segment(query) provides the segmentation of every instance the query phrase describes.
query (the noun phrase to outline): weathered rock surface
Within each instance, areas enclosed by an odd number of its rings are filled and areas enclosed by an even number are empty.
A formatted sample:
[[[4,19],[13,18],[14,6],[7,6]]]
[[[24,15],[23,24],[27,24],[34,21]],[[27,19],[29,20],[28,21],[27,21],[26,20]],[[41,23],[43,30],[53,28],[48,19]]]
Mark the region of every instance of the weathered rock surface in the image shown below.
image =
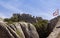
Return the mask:
[[[0,22],[0,38],[39,38],[39,36],[35,28],[32,24],[23,22],[15,23],[7,25],[8,24],[4,23]]]
[[[39,38],[39,37],[34,26],[33,25],[28,23],[29,24],[22,22],[24,23],[20,22],[22,29],[26,38]]]
[[[54,25],[53,31],[51,33],[47,38],[60,38],[60,17],[59,15],[56,19],[55,17],[55,22],[52,23],[52,27]],[[54,24],[53,25],[53,23],[54,23]]]

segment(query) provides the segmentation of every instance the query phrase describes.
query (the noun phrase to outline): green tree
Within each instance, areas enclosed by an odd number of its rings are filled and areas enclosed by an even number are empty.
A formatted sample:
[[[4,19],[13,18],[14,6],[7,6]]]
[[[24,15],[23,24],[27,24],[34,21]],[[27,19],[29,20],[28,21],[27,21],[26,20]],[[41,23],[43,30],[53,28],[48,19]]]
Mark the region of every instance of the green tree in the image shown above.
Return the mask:
[[[35,23],[34,24],[40,37],[41,38],[46,38],[48,35],[48,29],[47,28],[48,24],[48,20],[47,20],[39,19],[41,20],[37,20],[39,21]]]

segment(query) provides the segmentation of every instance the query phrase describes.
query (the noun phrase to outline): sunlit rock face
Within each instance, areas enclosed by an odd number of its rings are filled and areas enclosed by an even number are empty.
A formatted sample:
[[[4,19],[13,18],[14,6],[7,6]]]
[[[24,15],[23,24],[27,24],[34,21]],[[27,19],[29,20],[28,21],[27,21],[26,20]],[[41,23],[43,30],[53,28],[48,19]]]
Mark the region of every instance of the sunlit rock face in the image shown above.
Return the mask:
[[[28,23],[28,24],[24,22],[20,22],[20,24],[24,33],[25,37],[28,38],[39,38],[38,33],[37,33],[35,28],[32,24]]]
[[[4,20],[4,19],[0,17],[0,22],[3,22]]]
[[[1,23],[0,21],[0,38],[14,38],[14,36],[12,35],[7,27],[8,26],[4,23]]]
[[[8,25],[5,23],[0,22],[0,38],[39,38],[39,36],[35,28],[32,24],[28,23],[22,22],[17,23],[9,24]]]
[[[54,27],[52,32],[51,33],[47,38],[60,38],[60,17],[59,15],[56,19],[58,20],[55,20],[55,24],[54,25],[55,27]],[[53,25],[52,25],[52,26],[53,26]]]

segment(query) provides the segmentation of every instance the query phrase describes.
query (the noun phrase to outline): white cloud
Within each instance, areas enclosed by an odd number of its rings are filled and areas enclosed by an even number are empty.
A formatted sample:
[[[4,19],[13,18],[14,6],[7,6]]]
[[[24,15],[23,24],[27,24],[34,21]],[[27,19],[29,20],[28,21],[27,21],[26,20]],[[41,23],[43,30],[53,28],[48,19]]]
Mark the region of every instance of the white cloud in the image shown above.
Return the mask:
[[[6,18],[5,14],[1,12],[0,13],[0,17],[2,18]]]
[[[51,0],[50,1],[46,1],[46,0],[44,1],[44,0],[41,0],[39,1],[39,0],[36,0],[37,2],[36,2],[34,0],[32,1],[33,3],[30,3],[31,1],[28,3],[26,4],[25,1],[23,0],[23,2],[18,0],[10,0],[9,2],[6,2],[6,1],[0,1],[0,5],[9,10],[8,10],[16,13],[18,12],[19,13],[20,12],[20,13],[23,13],[22,10],[25,12],[27,11],[27,13],[33,14],[32,15],[34,15],[34,16],[40,16],[44,18],[46,18],[49,19],[52,18],[53,16],[52,16],[52,13],[50,13],[51,12],[51,10],[49,11],[49,9],[51,9],[51,8],[54,9],[56,7],[56,4],[55,3],[57,3],[56,1],[53,0],[53,1]],[[34,2],[37,3],[36,5],[38,6],[35,6],[33,5]],[[4,16],[4,14],[1,14],[1,16]],[[21,8],[21,9],[18,9],[18,8]],[[23,8],[25,8],[24,10]],[[10,12],[7,12],[10,13]],[[15,1],[13,2],[13,1]],[[27,1],[28,2],[28,1]],[[34,2],[33,2],[34,1]],[[37,3],[38,2],[38,3]],[[38,5],[37,4],[38,4]],[[27,8],[27,9],[26,9]],[[22,9],[22,10],[21,9]],[[49,13],[50,13],[50,14]],[[5,17],[6,17],[6,16]]]
[[[17,8],[16,7],[4,2],[0,2],[0,5],[9,10],[15,12],[23,12]]]

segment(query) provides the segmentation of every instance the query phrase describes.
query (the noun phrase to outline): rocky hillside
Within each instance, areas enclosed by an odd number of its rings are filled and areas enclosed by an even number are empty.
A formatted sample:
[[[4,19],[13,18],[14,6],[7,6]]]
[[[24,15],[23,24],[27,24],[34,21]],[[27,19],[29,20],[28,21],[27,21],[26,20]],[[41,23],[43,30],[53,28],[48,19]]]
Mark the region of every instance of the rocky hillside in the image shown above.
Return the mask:
[[[40,38],[46,38],[49,34],[49,29],[48,24],[48,20],[44,19],[41,17],[33,16],[29,14],[23,14],[25,13],[21,14],[15,14],[17,13],[13,14],[11,17],[7,18],[4,18],[4,22],[8,22],[8,24],[11,24],[15,22],[23,22],[32,23],[35,27],[38,33]]]
[[[20,22],[11,24],[7,24],[2,22],[0,22],[0,38],[39,38],[39,36],[34,26],[30,23]]]
[[[55,18],[50,21],[50,26],[51,28],[50,27],[51,32],[49,36],[46,38],[60,38],[60,16],[59,16]]]
[[[0,19],[0,38],[60,38],[60,16],[56,17],[57,18],[51,19],[48,23],[48,20],[45,20],[40,17],[35,17],[37,18],[30,16],[32,15],[26,14],[22,14],[22,16],[19,14],[15,14],[10,18],[5,18],[5,22],[3,19],[2,23]],[[31,23],[32,23],[32,24],[31,25]]]
[[[52,32],[54,28],[59,20],[60,16],[58,16],[50,20],[50,22],[48,24],[49,32]]]

